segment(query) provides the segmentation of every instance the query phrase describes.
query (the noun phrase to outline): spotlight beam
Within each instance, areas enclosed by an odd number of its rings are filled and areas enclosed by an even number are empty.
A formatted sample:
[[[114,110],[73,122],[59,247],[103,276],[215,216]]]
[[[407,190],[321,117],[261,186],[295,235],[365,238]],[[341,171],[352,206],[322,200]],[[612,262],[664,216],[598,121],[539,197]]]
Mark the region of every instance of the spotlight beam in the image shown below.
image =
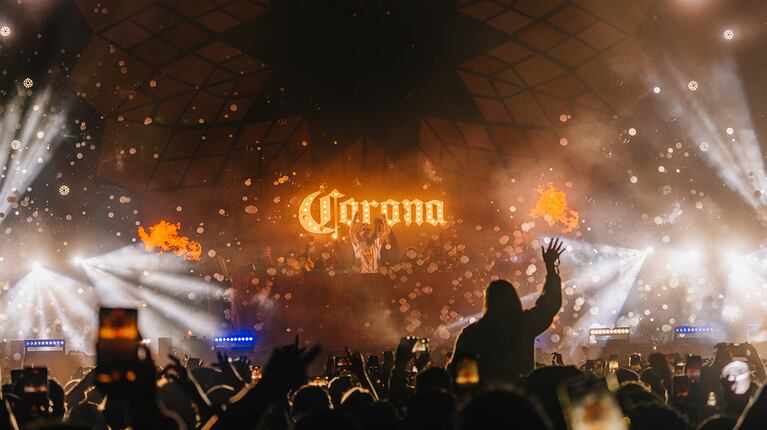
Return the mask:
[[[0,147],[0,166],[4,166],[0,179],[0,212],[7,214],[12,207],[13,201],[9,201],[9,197],[14,196],[18,199],[26,193],[27,189],[37,176],[54,153],[60,141],[58,137],[66,115],[62,113],[50,113],[49,104],[51,97],[51,89],[43,92],[24,108],[24,102],[20,99],[13,101],[0,121],[0,133],[3,137]],[[20,144],[19,150],[11,148],[11,141],[15,138],[19,140]],[[21,124],[22,128],[17,135],[17,124]],[[42,133],[40,138],[37,133]]]

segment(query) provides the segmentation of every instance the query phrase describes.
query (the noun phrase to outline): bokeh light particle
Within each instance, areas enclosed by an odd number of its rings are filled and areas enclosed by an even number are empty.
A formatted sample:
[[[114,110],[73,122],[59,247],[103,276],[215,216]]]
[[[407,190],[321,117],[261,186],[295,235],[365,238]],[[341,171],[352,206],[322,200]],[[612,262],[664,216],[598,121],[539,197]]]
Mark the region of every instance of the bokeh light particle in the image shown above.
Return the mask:
[[[22,83],[24,87],[28,89],[31,88],[32,88],[33,84],[34,84],[32,79],[30,78],[25,78]]]
[[[0,36],[5,37],[6,37],[10,36],[11,32],[11,31],[10,27],[6,26],[2,26],[1,28],[0,26]]]
[[[723,37],[727,40],[731,40],[734,38],[734,34],[733,30],[729,29],[726,29],[723,33]]]
[[[61,185],[59,188],[59,193],[63,196],[65,196],[69,194],[70,190],[70,188],[66,185]]]
[[[692,80],[690,82],[689,80],[688,86],[687,84],[689,90],[692,91],[696,91],[699,87],[698,81]]]

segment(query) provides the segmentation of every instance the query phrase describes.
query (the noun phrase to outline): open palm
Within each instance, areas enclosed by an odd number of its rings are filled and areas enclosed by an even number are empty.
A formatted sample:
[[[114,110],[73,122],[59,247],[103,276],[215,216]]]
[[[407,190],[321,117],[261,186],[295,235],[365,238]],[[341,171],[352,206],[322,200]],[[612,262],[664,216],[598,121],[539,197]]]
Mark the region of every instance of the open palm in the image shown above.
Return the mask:
[[[542,256],[547,268],[551,268],[556,267],[559,263],[559,259],[561,255],[565,250],[565,244],[558,238],[554,238],[556,239],[551,240],[546,248],[541,247],[542,252]]]

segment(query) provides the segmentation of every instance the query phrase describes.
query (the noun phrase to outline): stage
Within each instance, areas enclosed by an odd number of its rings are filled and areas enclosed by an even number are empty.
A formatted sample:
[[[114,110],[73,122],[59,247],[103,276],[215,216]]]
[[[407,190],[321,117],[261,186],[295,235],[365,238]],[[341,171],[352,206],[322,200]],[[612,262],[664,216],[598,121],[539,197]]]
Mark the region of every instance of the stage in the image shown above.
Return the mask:
[[[252,285],[253,275],[233,280],[232,319],[237,330],[255,332],[260,340],[258,350],[289,342],[298,334],[302,343],[318,343],[329,351],[341,350],[346,346],[368,351],[394,350],[401,336],[429,337],[433,349],[442,353],[450,349],[455,341],[455,336],[470,318],[482,310],[482,293],[485,283],[464,278],[461,288],[454,285],[455,276],[445,272],[408,274],[403,271],[392,276],[376,274],[353,274],[333,276],[308,274],[302,277],[275,277],[264,285]],[[473,291],[468,293],[467,282],[474,286]]]

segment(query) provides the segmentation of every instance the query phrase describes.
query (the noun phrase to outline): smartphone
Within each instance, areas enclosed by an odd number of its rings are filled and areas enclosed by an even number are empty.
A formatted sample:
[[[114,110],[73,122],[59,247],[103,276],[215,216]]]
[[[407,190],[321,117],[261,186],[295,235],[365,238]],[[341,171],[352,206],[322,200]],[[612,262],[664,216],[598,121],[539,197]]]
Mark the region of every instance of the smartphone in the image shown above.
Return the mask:
[[[23,399],[24,399],[31,409],[33,414],[40,415],[44,415],[48,413],[50,408],[49,395],[48,369],[44,367],[25,367],[17,382],[20,386],[20,390],[16,390]]]
[[[640,353],[634,353],[630,355],[629,360],[629,367],[636,372],[640,372],[642,369],[641,358],[642,358]]]
[[[99,328],[96,348],[97,352],[96,377],[97,384],[106,392],[121,391],[136,380],[139,365],[138,350],[141,341],[139,337],[137,321],[137,310],[129,308],[99,308]]]
[[[350,373],[351,369],[351,363],[348,356],[344,355],[335,355],[333,361],[334,361],[335,375],[345,375]]]
[[[685,374],[688,378],[691,383],[696,383],[700,380],[702,364],[702,360],[701,356],[697,355],[688,355],[686,361],[685,370]]]
[[[677,358],[674,364],[674,376],[684,376],[685,374],[685,368],[686,362],[681,358]]]
[[[618,356],[614,354],[613,354],[609,356],[608,363],[608,368],[609,372],[615,372],[619,367],[619,363]]]
[[[586,360],[584,367],[584,371],[591,372],[601,377],[604,372],[604,362],[600,358],[596,360]]]
[[[429,342],[428,338],[419,338],[418,340],[417,338],[412,350],[413,353],[418,353],[427,352],[429,348]]]
[[[378,356],[376,355],[370,355],[367,360],[367,362],[366,366],[368,369],[375,368],[379,368],[380,366],[380,360]]]
[[[262,376],[262,370],[261,366],[257,365],[254,365],[251,370],[251,378],[253,382],[257,382],[261,380]]]
[[[457,385],[464,386],[471,386],[479,384],[480,380],[479,367],[476,357],[464,356],[457,360],[454,365],[455,373],[455,381]]]
[[[731,356],[733,359],[733,361],[740,361],[748,363],[748,349],[746,344],[734,343],[729,344],[729,348]]]
[[[628,430],[622,412],[613,394],[618,385],[617,379],[611,374],[604,378],[598,378],[588,375],[581,375],[566,381],[559,385],[557,392],[563,410],[563,414],[570,430],[601,430],[605,429],[618,430]]]
[[[685,375],[675,375],[672,380],[673,382],[673,398],[676,400],[681,400],[686,399],[689,395],[690,386],[690,382],[689,378]]]

